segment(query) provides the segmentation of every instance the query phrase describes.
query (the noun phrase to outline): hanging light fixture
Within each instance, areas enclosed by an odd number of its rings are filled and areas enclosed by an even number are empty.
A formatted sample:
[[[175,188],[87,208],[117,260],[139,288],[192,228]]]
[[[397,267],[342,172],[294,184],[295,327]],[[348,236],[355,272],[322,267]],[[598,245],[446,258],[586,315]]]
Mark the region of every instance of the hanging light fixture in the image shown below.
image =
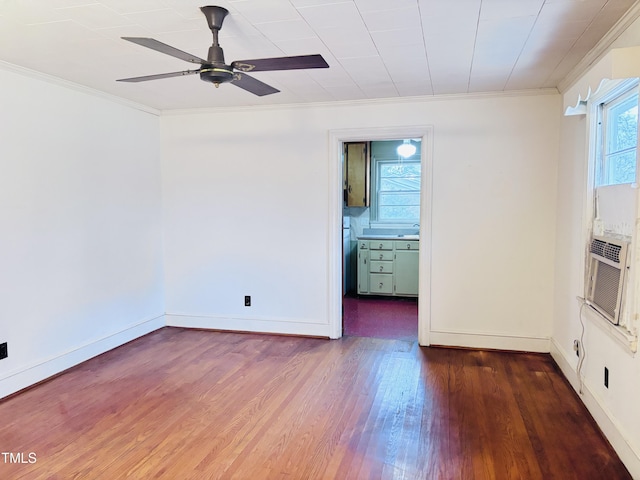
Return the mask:
[[[411,143],[410,140],[406,139],[397,147],[397,151],[398,155],[406,159],[410,157],[416,153],[416,146]]]

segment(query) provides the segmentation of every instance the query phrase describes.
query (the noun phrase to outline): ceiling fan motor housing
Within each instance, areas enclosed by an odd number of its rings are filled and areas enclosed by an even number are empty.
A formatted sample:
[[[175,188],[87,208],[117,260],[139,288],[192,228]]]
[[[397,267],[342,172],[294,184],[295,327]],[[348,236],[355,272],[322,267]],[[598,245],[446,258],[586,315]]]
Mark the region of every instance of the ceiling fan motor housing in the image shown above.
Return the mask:
[[[203,66],[200,72],[200,76],[201,80],[213,83],[217,86],[221,83],[231,82],[235,78],[234,73],[231,68],[223,65],[221,66],[215,66]]]

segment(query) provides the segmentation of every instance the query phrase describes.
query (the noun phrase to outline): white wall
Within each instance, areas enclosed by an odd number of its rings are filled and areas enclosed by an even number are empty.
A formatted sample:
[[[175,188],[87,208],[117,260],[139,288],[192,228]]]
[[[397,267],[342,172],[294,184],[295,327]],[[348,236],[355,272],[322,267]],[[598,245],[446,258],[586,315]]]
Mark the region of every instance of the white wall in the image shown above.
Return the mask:
[[[163,325],[162,254],[159,124],[157,116],[90,94],[6,68],[0,70],[0,165],[0,266],[0,342],[8,342],[8,358],[0,361],[0,398]]]
[[[582,338],[582,325],[580,321],[580,304],[575,297],[583,295],[583,262],[586,237],[584,214],[586,210],[585,197],[588,162],[587,149],[588,120],[584,116],[562,117],[561,128],[561,150],[558,173],[557,241],[556,246],[556,294],[554,305],[552,355],[574,387],[579,391],[579,385],[577,373],[578,358],[573,351],[573,340]],[[583,345],[584,361],[582,371],[584,382],[581,397],[634,477],[640,479],[640,410],[637,406],[640,395],[640,359],[608,333],[588,313],[588,308],[582,315],[584,327]],[[636,21],[614,42],[613,47],[624,47],[640,45],[640,21]],[[604,366],[609,368],[609,388],[604,387]]]
[[[330,224],[330,175],[328,134],[330,130],[427,125],[433,125],[433,223],[431,231],[423,225],[422,235],[432,235],[431,285],[421,285],[421,291],[431,288],[431,343],[548,351],[552,317],[556,171],[560,99],[559,94],[534,95],[453,97],[407,101],[364,102],[329,105],[236,109],[166,115],[161,118],[165,216],[166,304],[169,324],[215,328],[329,335],[329,237],[341,226]],[[243,307],[243,295],[252,295],[253,307]]]

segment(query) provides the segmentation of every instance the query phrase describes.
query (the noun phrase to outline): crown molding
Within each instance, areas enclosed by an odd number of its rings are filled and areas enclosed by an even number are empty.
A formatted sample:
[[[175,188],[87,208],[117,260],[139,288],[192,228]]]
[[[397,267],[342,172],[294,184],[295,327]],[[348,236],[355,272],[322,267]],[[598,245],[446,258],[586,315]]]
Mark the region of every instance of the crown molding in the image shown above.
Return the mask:
[[[557,88],[536,89],[490,92],[484,92],[457,94],[430,95],[406,97],[396,97],[377,99],[368,99],[322,102],[317,102],[286,104],[255,105],[182,109],[176,109],[162,110],[161,116],[172,116],[202,114],[244,112],[268,111],[286,109],[300,109],[334,107],[350,107],[379,105],[428,103],[436,101],[467,100],[493,98],[550,95],[559,95]]]
[[[36,80],[42,81],[81,93],[104,99],[131,108],[157,116],[161,116],[161,111],[157,109],[110,94],[85,86],[47,74],[23,67],[19,66],[0,60],[0,69],[32,78]]]
[[[441,101],[484,99],[489,98],[553,95],[559,94],[557,88],[547,88],[505,91],[483,92],[402,97],[393,97],[378,99],[367,99],[319,102],[235,106],[161,110],[66,80],[0,60],[0,69],[29,77],[52,84],[104,99],[157,116],[169,116],[220,113],[243,112],[269,111],[285,109],[299,109],[337,107],[354,107],[361,106],[401,104],[409,103],[414,104]]]
[[[581,78],[590,67],[607,53],[615,40],[621,36],[640,16],[640,0],[637,0],[620,19],[598,42],[568,74],[558,83],[558,90],[562,95]]]

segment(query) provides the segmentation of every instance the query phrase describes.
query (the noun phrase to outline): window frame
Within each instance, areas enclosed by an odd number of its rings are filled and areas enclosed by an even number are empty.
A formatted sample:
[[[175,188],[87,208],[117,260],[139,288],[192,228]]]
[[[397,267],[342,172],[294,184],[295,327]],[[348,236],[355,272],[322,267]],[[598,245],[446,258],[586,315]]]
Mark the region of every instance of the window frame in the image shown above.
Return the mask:
[[[611,168],[609,160],[611,156],[625,152],[637,151],[638,147],[638,136],[636,136],[636,142],[635,146],[608,152],[610,128],[609,120],[611,111],[615,108],[626,102],[633,97],[636,97],[637,104],[639,100],[638,83],[638,79],[632,79],[621,83],[598,99],[593,104],[596,120],[595,127],[596,131],[595,136],[595,153],[596,157],[595,162],[595,177],[594,175],[595,188],[603,186],[614,185],[628,183],[636,183],[638,174],[637,155],[636,160],[635,179],[630,182],[617,182],[611,181]]]
[[[377,226],[397,226],[401,227],[409,225],[418,225],[420,221],[420,203],[422,175],[422,164],[418,146],[417,153],[410,158],[401,160],[388,158],[378,158],[372,155],[371,160],[371,185],[370,208],[370,224]],[[418,210],[418,217],[404,220],[382,220],[379,218],[380,208],[379,202],[380,196],[380,169],[382,165],[389,164],[396,164],[399,163],[415,165],[421,168],[418,177],[420,184],[416,190],[407,190],[406,193],[417,194],[419,199]],[[397,191],[401,193],[406,191]]]
[[[587,119],[588,158],[585,182],[583,226],[585,253],[581,261],[581,271],[583,272],[582,287],[583,293],[588,284],[589,254],[589,242],[594,234],[602,234],[597,216],[596,199],[599,188],[612,186],[598,181],[603,167],[602,162],[603,131],[606,127],[606,119],[602,115],[603,105],[614,105],[631,95],[640,93],[639,78],[604,81],[600,86],[600,90],[587,101]],[[613,339],[632,353],[637,350],[638,334],[638,322],[636,313],[640,311],[640,279],[637,272],[640,267],[640,257],[635,254],[637,239],[640,235],[640,226],[637,222],[630,240],[631,253],[630,270],[624,298],[624,305],[619,325],[613,325],[608,320],[589,309],[584,310],[586,317],[591,319]],[[636,179],[638,175],[638,146],[636,146]],[[638,195],[634,207],[638,218]]]

